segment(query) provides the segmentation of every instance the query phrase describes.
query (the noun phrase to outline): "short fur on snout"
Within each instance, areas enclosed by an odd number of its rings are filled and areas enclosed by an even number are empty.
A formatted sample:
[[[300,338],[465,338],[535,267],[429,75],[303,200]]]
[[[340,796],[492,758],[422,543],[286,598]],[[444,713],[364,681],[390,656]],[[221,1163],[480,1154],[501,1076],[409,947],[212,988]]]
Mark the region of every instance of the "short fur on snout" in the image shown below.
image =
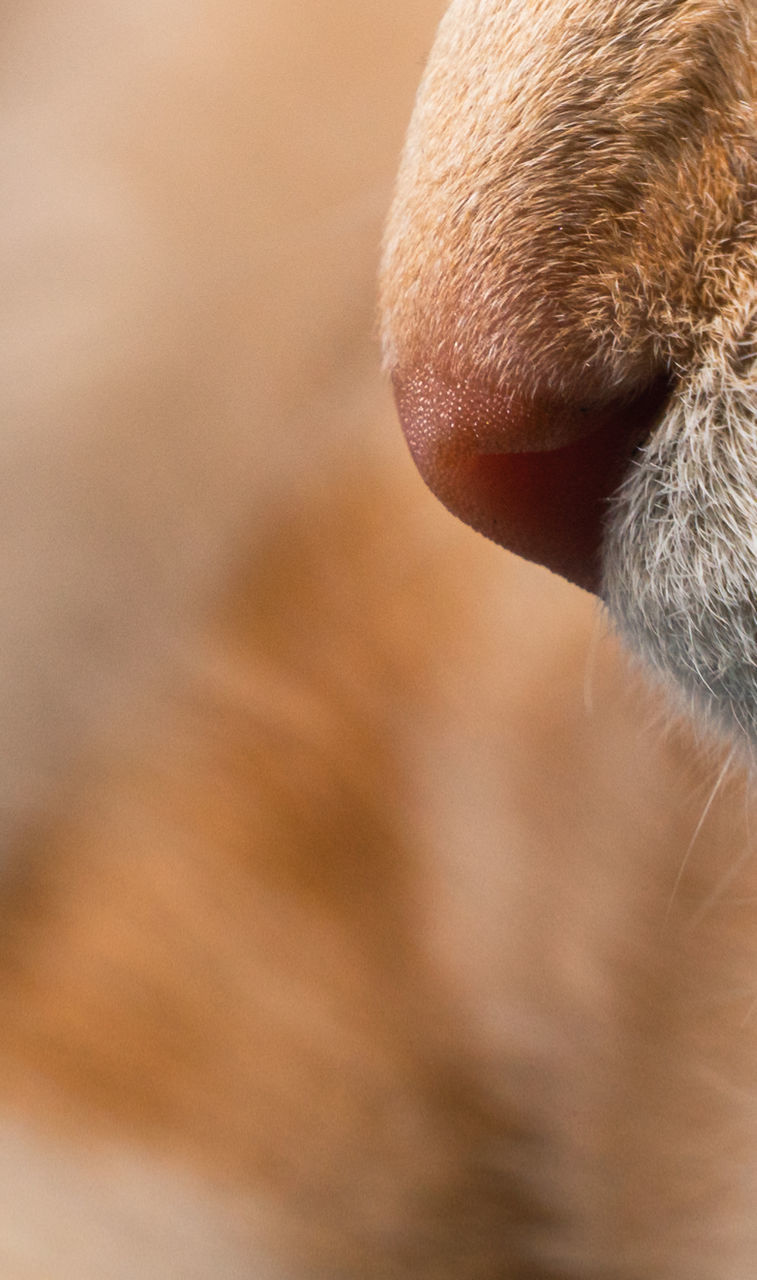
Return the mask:
[[[415,377],[431,367],[453,381],[602,406],[618,395],[632,397],[658,377],[670,379],[671,391],[665,411],[641,454],[628,460],[627,478],[608,508],[603,555],[603,595],[629,642],[724,722],[757,740],[757,394],[754,335],[757,312],[757,144],[756,101],[757,13],[749,0],[454,0],[442,24],[415,107],[386,236],[382,284],[385,363],[395,376]]]

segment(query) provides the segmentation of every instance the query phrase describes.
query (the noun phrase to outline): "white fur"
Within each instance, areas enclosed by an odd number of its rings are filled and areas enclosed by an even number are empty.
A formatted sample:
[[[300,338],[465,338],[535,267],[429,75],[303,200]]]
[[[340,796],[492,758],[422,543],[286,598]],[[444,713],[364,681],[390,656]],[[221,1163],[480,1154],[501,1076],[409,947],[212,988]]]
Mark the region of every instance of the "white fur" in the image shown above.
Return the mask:
[[[757,259],[754,284],[745,282],[743,306],[736,308],[740,325],[730,342],[714,341],[696,369],[686,372],[667,413],[644,449],[613,504],[604,553],[604,595],[626,639],[665,676],[669,676],[687,693],[696,709],[727,730],[757,744],[757,364],[747,337],[747,349],[738,354],[739,331],[747,333],[757,307]]]

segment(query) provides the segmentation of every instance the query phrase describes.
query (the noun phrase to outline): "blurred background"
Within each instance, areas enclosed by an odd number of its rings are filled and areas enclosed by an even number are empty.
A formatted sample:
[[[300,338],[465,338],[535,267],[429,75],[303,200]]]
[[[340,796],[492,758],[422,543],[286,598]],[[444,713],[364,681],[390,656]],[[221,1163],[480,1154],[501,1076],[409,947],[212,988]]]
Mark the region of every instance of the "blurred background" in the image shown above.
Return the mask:
[[[680,1192],[663,1169],[653,1187],[645,1171],[668,1105],[649,1106],[650,1082],[671,1069],[657,1060],[655,1034],[628,1042],[631,1027],[663,1025],[689,954],[663,966],[655,926],[697,897],[702,848],[715,883],[748,837],[737,780],[711,795],[721,767],[715,753],[700,751],[622,656],[591,598],[491,547],[436,506],[411,467],[380,372],[374,292],[381,231],[404,127],[442,5],[436,0],[195,0],[35,0],[7,6],[3,21],[0,246],[3,279],[0,610],[0,805],[3,860],[0,882],[0,1269],[5,1278],[456,1277],[565,1273],[580,1249],[608,1257],[608,1206],[623,1192],[637,1226]]]

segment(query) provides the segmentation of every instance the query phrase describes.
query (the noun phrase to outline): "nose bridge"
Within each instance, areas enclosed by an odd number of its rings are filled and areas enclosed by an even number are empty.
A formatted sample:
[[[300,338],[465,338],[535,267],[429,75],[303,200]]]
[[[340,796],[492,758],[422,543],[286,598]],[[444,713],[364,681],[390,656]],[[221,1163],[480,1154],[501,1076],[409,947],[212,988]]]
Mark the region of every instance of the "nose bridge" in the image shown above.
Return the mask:
[[[582,395],[593,378],[597,396],[606,377],[601,336],[611,329],[613,293],[610,283],[623,250],[618,228],[623,221],[630,241],[646,177],[630,164],[611,105],[600,111],[583,95],[612,97],[606,74],[599,89],[589,73],[577,78],[568,40],[556,18],[562,4],[475,5],[468,1],[451,9],[483,25],[455,44],[443,30],[419,96],[404,155],[386,237],[383,276],[384,343],[388,368],[408,370],[432,359],[454,379],[474,375],[485,384],[531,381],[534,391],[564,392],[572,370],[581,369],[581,385],[568,393]],[[524,16],[531,8],[536,15],[530,34]],[[503,13],[519,17],[508,29]],[[636,367],[626,381],[636,380]]]
[[[614,284],[622,270],[624,249],[614,220],[607,216],[598,183],[575,184],[567,194],[548,171],[533,180],[506,171],[494,179],[473,170],[467,199],[449,199],[420,181],[395,218],[384,266],[383,306],[386,362],[389,370],[407,377],[433,364],[449,385],[465,380],[489,389],[518,387],[536,399],[598,400],[637,385],[649,370],[648,344],[643,338],[644,318],[640,316],[621,359],[614,339],[618,291]],[[626,329],[633,320],[626,290]],[[633,210],[625,216],[629,225],[634,217]]]

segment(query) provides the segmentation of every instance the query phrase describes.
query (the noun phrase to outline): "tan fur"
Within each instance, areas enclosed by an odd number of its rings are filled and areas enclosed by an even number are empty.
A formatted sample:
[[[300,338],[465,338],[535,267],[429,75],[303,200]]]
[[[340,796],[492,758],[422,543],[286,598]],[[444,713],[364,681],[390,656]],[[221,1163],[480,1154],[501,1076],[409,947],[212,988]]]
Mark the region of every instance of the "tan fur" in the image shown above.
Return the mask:
[[[629,668],[583,594],[501,552],[446,517],[417,482],[379,378],[373,316],[374,261],[399,138],[438,5],[257,4],[82,6],[50,1],[11,12],[8,66],[17,104],[6,153],[19,192],[7,260],[28,272],[2,302],[15,310],[13,474],[24,479],[7,519],[15,534],[1,610],[9,658],[0,693],[14,710],[6,766],[26,787],[24,803],[10,806],[0,913],[1,1272],[4,1278],[171,1276],[266,1280],[465,1280],[751,1276],[757,1247],[751,1214],[757,1146],[753,1100],[755,889],[747,797],[715,751],[700,750]]]
[[[483,382],[519,381],[572,399],[610,396],[644,382],[659,364],[685,360],[707,315],[732,304],[738,260],[723,238],[736,235],[749,279],[752,275],[751,228],[745,223],[751,169],[754,87],[751,5],[743,3],[589,0],[569,6],[559,0],[510,3],[455,0],[442,23],[407,142],[387,239],[383,308],[387,362],[401,373],[429,359],[449,359],[451,377],[475,377]],[[702,252],[692,270],[691,245]]]

